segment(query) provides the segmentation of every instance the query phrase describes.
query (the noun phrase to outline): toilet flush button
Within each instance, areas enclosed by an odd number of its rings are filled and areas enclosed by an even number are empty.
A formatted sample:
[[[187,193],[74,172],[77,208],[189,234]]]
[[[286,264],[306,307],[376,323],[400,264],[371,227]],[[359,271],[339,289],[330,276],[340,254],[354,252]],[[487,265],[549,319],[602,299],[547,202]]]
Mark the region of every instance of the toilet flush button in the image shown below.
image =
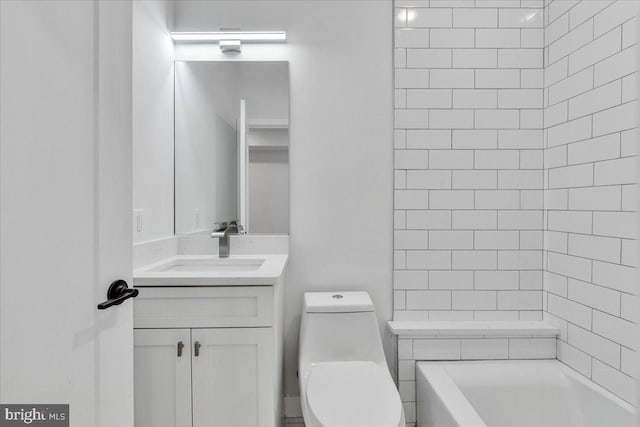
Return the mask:
[[[352,292],[339,290],[335,290],[331,292],[312,292],[304,294],[304,310],[309,313],[315,312],[322,313],[329,313],[334,312],[338,313],[365,312],[373,311],[373,304],[369,296],[366,292]]]

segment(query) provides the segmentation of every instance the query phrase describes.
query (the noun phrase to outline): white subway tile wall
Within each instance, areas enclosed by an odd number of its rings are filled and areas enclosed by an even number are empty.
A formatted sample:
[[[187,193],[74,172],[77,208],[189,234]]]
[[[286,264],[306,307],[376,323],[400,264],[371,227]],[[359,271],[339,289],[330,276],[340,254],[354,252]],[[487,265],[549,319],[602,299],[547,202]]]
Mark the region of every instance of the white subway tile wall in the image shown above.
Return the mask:
[[[547,0],[545,8],[544,55],[544,189],[544,289],[543,293],[544,319],[563,330],[558,342],[558,359],[622,398],[635,404],[636,322],[638,313],[636,266],[636,232],[637,137],[638,115],[636,78],[638,69],[636,48],[640,2],[634,0],[578,1]]]
[[[501,0],[497,1],[395,1],[395,161],[394,320],[485,320],[542,319],[542,310],[543,146],[544,69],[543,65],[544,17],[542,1]],[[462,354],[501,353],[501,349],[470,345]]]
[[[632,0],[467,0],[461,1],[395,0],[395,181],[394,320],[547,320],[562,330],[557,346],[557,358],[629,402],[635,400],[635,344],[631,338],[638,315],[636,264],[637,155],[638,151],[637,52],[640,1]],[[438,357],[504,357],[504,342],[469,342],[452,351],[452,343],[419,343],[399,358],[402,372],[412,372],[411,362],[438,352]],[[400,381],[410,426],[415,407],[413,386]],[[522,343],[521,348],[531,350],[534,343]],[[542,345],[540,356],[550,356]]]
[[[543,148],[544,64],[543,0],[395,1],[395,6],[395,123],[394,320],[540,320],[542,316],[542,283],[544,200]],[[431,339],[398,339],[399,386],[408,426],[416,426],[414,369],[416,360],[496,359],[521,358],[556,358],[555,338],[483,338],[451,339],[435,338]]]

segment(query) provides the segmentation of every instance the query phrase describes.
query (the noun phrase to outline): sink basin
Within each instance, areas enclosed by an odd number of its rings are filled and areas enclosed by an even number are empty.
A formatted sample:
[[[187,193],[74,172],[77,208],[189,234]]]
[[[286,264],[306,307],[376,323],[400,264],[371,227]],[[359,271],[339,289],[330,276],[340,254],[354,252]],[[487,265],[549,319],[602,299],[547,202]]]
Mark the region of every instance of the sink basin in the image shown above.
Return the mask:
[[[238,254],[226,258],[210,255],[177,255],[136,269],[133,275],[135,287],[178,286],[200,286],[271,285],[281,280],[288,256],[284,254]]]
[[[159,266],[149,271],[158,272],[227,272],[240,271],[245,272],[258,270],[263,264],[265,260],[260,258],[252,259],[216,258],[211,258],[207,259],[176,259]]]

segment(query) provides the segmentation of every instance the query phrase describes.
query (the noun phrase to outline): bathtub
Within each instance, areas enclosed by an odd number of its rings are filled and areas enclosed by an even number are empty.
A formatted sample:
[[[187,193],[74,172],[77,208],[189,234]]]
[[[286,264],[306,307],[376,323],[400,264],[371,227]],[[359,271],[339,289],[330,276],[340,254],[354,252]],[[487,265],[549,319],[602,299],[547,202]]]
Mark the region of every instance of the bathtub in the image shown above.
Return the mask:
[[[417,409],[417,427],[623,427],[636,425],[635,409],[629,404],[588,380],[556,360],[529,360],[511,361],[418,362],[416,367]]]

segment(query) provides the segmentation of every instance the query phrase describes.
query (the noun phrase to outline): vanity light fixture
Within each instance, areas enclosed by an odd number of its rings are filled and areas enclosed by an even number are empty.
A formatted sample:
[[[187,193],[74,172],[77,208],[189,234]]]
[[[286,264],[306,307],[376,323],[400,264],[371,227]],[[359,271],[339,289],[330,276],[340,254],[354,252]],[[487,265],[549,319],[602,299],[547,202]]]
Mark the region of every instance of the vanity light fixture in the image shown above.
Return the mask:
[[[242,43],[278,43],[286,42],[286,31],[244,31],[234,30],[232,31],[202,32],[172,32],[171,36],[175,42],[218,42],[221,50],[224,52],[240,52]]]

